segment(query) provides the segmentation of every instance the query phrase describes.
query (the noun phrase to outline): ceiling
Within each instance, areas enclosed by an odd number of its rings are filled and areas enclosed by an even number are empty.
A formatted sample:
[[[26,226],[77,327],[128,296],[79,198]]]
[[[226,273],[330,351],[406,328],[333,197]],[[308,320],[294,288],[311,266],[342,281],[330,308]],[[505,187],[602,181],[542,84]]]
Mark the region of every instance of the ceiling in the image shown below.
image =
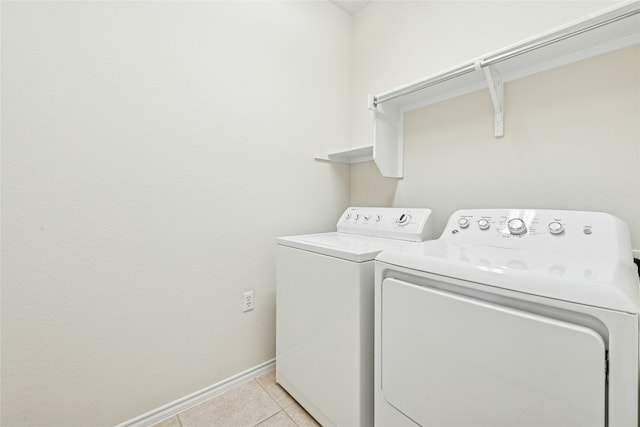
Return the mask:
[[[373,1],[371,0],[329,0],[334,4],[342,9],[348,13],[348,14],[353,15]]]

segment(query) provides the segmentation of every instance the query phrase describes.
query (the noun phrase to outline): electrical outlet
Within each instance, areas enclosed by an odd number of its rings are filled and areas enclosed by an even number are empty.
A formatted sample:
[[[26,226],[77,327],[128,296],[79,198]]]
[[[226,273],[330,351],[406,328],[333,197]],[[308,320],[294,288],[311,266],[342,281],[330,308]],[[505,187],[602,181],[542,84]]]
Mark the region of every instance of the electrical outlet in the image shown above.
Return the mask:
[[[242,307],[242,311],[245,312],[250,311],[254,309],[254,296],[253,291],[248,291],[243,293]]]

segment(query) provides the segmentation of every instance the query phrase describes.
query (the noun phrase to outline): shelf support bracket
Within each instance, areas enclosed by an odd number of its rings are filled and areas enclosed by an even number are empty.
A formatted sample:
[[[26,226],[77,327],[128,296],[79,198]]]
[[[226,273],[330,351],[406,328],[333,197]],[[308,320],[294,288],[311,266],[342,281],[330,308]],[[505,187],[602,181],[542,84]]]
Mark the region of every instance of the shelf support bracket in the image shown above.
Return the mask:
[[[377,111],[377,106],[376,104],[374,95],[369,94],[367,100],[367,107],[368,109],[373,111]]]
[[[483,69],[494,108],[494,137],[500,137],[504,136],[504,82],[500,74],[491,66],[487,66],[482,68]]]

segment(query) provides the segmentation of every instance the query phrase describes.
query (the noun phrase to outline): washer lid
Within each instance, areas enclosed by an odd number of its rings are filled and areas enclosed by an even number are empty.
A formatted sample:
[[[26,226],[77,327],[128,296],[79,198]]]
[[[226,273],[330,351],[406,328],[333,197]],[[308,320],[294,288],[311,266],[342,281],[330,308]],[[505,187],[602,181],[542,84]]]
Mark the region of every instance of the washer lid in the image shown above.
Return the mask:
[[[355,262],[359,262],[372,261],[382,250],[389,249],[398,249],[410,245],[415,245],[416,243],[392,239],[333,232],[283,237],[277,238],[277,243],[280,245],[304,250]]]
[[[639,279],[634,264],[599,254],[577,253],[549,248],[545,251],[535,248],[510,248],[452,242],[442,239],[438,239],[380,253],[375,260],[385,263],[420,271],[495,287],[577,303],[631,313],[640,313]]]

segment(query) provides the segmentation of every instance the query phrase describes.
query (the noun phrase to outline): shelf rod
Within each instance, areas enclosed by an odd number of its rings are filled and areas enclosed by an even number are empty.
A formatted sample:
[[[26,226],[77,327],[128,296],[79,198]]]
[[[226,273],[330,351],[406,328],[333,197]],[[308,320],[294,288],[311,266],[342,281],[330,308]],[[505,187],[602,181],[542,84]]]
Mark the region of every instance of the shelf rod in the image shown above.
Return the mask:
[[[374,107],[378,104],[424,89],[428,87],[433,86],[454,78],[470,73],[475,71],[475,64],[471,63],[451,70],[447,72],[410,85],[399,89],[384,93],[374,97],[373,102]]]
[[[451,70],[385,93],[373,97],[372,102],[369,102],[370,107],[374,107],[381,103],[433,86],[446,81],[475,71],[522,54],[547,46],[632,16],[640,13],[640,2],[635,1],[606,14],[589,19],[535,39],[502,52],[489,54],[471,63],[460,66]]]
[[[480,60],[480,67],[483,68],[514,57],[567,39],[618,21],[640,13],[640,9],[636,4],[636,8],[629,11],[621,15],[617,15],[609,18],[598,17],[584,23],[588,26],[580,28],[570,28],[545,36],[535,39],[524,45],[510,50],[486,57]]]

